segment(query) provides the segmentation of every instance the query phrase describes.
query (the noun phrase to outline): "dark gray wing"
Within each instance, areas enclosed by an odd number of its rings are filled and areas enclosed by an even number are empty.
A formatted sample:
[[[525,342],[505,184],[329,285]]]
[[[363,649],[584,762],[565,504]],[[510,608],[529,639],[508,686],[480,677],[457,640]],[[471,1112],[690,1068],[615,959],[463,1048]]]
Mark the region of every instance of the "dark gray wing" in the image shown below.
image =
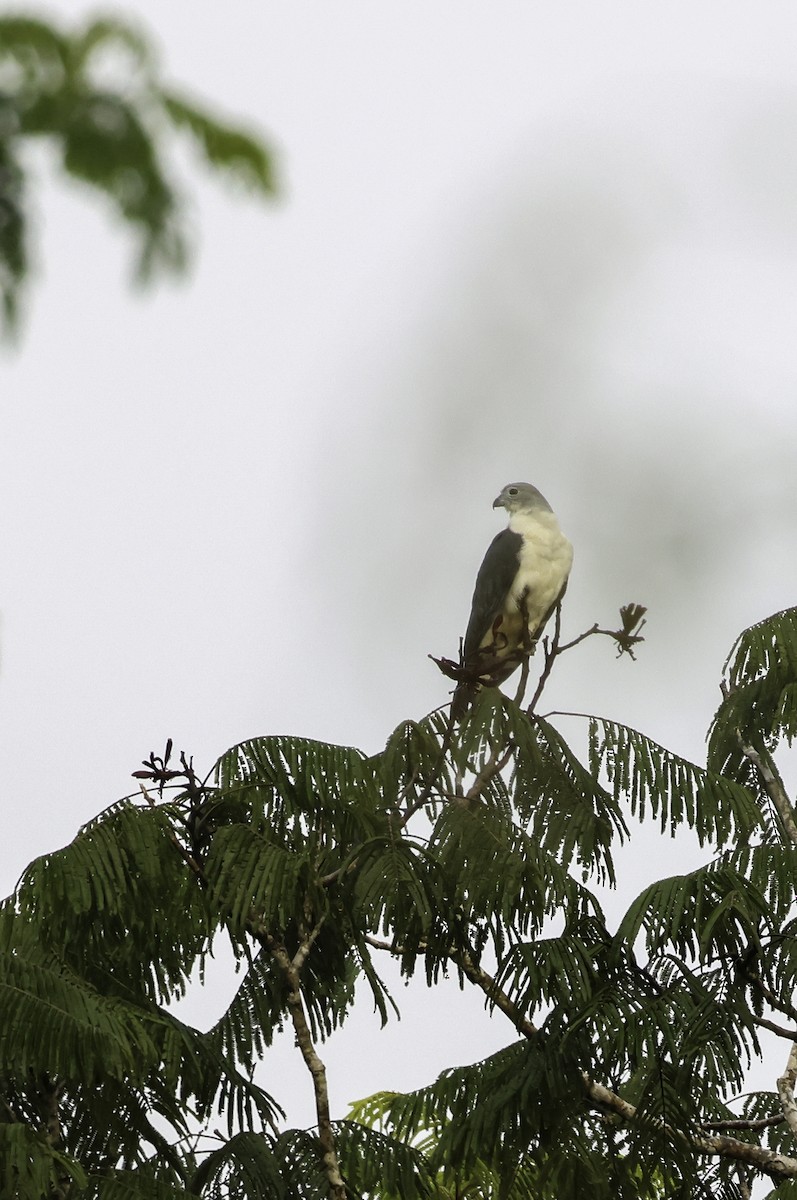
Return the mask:
[[[466,665],[476,653],[482,640],[503,608],[506,596],[512,585],[520,565],[520,555],[523,539],[521,535],[506,528],[495,537],[490,545],[477,575],[470,617],[464,641],[464,660]]]

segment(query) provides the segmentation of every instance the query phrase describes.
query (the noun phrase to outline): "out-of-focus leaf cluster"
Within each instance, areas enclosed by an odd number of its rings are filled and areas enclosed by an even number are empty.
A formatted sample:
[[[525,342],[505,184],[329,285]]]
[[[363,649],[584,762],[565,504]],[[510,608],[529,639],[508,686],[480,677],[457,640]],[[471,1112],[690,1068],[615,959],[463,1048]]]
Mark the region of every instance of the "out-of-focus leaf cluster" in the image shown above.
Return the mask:
[[[50,143],[64,172],[104,196],[136,241],[134,277],[145,282],[161,271],[180,271],[186,266],[189,250],[184,202],[166,164],[174,132],[188,135],[209,168],[238,182],[253,194],[272,195],[275,186],[271,154],[258,135],[224,121],[186,95],[161,84],[153,42],[126,20],[105,18],[70,31],[32,18],[0,17],[0,310],[6,332],[18,325],[21,297],[32,263],[30,244],[34,204],[26,145],[32,138]]]

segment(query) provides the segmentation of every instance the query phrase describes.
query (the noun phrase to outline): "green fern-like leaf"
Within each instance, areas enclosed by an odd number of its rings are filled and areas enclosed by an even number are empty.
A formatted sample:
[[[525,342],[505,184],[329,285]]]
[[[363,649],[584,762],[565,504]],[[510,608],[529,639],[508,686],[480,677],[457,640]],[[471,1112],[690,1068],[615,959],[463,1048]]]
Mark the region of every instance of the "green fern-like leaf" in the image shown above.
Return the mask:
[[[72,1184],[77,1189],[85,1188],[88,1182],[85,1172],[77,1161],[51,1147],[44,1136],[35,1132],[26,1125],[2,1120],[0,1124],[0,1194],[10,1197],[30,1198],[61,1194]]]
[[[510,930],[521,937],[540,932],[546,919],[566,911],[591,908],[596,902],[561,865],[557,857],[500,811],[487,808],[472,808],[461,805],[451,805],[441,811],[430,837],[429,849],[443,874],[448,913],[460,913],[470,921],[485,921],[497,930]],[[500,953],[501,937],[496,945]]]
[[[228,751],[217,763],[215,777],[221,794],[241,797],[250,808],[249,820],[257,827],[266,826],[283,845],[307,853],[318,847],[327,847],[332,855],[325,865],[327,872],[342,864],[351,846],[385,831],[386,819],[381,791],[372,763],[360,750],[301,738],[265,737],[244,742]]]
[[[253,194],[270,197],[275,190],[272,156],[258,137],[223,121],[159,82],[153,45],[133,23],[106,16],[68,31],[41,21],[18,17],[0,18],[0,62],[4,83],[0,106],[0,292],[6,329],[12,330],[19,311],[20,292],[28,274],[28,261],[23,143],[29,138],[45,138],[58,149],[65,174],[101,195],[134,236],[136,280],[146,282],[159,271],[182,271],[187,264],[189,247],[182,198],[164,164],[164,143],[174,127],[186,132],[200,148],[206,164],[217,173],[240,182]],[[119,87],[103,86],[97,66],[103,53],[112,51]]]
[[[391,734],[384,751],[371,760],[382,786],[385,806],[402,806],[426,795],[431,800],[433,791],[453,792],[453,785],[447,761],[442,752],[443,735],[432,718],[422,722],[405,721]]]
[[[783,738],[790,744],[797,734],[797,607],[777,613],[744,631],[732,648],[724,667],[723,701],[716,713],[709,732],[709,764],[712,768],[746,784],[758,793],[761,786],[756,770],[742,752],[740,741],[767,755],[773,751],[779,739]]]
[[[353,1120],[336,1122],[335,1130],[341,1168],[348,1185],[355,1195],[377,1196],[382,1200],[425,1200],[436,1195],[434,1174],[424,1156],[417,1148]]]
[[[204,952],[213,930],[204,899],[175,847],[173,839],[182,815],[167,805],[149,808],[125,800],[85,826],[67,847],[34,861],[22,876],[13,899],[0,908],[0,945],[13,943],[21,930],[16,915],[37,931],[36,936],[98,988],[132,999],[144,996],[163,1000],[182,995],[192,968]],[[172,912],[182,913],[182,936],[174,938]]]
[[[276,1154],[271,1139],[245,1129],[236,1134],[206,1156],[191,1180],[190,1191],[192,1195],[201,1195],[212,1198],[235,1196],[245,1200],[285,1200],[285,1187],[280,1156]]]
[[[720,844],[746,840],[761,820],[760,810],[754,794],[715,771],[707,771],[673,753],[631,727],[601,718],[591,718],[589,742],[590,767],[597,774],[605,770],[617,801],[624,797],[629,801],[632,813],[641,821],[649,814],[659,821],[662,831],[673,833],[683,824],[696,831],[701,845],[710,842]]]
[[[715,954],[741,956],[756,937],[759,923],[767,919],[769,909],[760,891],[735,867],[720,861],[689,873],[659,880],[647,887],[628,909],[620,924],[617,936],[632,946],[640,930],[644,930],[648,955],[654,956],[669,947],[682,958],[705,959]]]
[[[539,718],[533,725],[519,731],[515,801],[521,817],[528,819],[530,836],[566,866],[573,864],[581,866],[583,879],[594,873],[601,883],[615,884],[612,850],[615,840],[623,842],[628,833],[617,799],[600,784],[597,771],[584,766],[568,745],[562,735],[550,722]]]

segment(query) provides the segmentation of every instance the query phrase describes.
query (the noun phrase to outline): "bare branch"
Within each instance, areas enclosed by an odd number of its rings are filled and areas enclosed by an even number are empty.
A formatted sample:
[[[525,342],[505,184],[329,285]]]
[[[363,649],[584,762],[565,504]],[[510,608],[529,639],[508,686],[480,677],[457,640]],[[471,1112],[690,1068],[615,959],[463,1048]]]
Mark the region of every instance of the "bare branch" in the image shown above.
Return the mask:
[[[298,949],[292,958],[292,963],[298,973],[300,973],[318,936],[325,921],[327,914],[323,913],[314,926],[302,940]]]
[[[658,1123],[663,1131],[687,1144],[699,1153],[723,1158],[739,1163],[747,1164],[774,1179],[797,1178],[797,1159],[777,1153],[759,1145],[725,1136],[687,1134],[660,1121]],[[593,1081],[584,1073],[583,1078],[589,1099],[603,1109],[613,1112],[627,1121],[634,1121],[638,1110],[615,1093]]]

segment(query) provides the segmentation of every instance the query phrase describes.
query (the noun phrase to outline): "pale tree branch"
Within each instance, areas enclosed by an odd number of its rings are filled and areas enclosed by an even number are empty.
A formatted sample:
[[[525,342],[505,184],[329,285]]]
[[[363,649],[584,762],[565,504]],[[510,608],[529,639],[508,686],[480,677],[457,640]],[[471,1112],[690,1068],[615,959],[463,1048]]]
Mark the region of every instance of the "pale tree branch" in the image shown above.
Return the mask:
[[[765,789],[779,816],[791,843],[797,846],[797,826],[792,805],[781,779],[769,764],[765,762],[757,750],[751,745],[745,743],[738,729],[736,733],[737,742],[742,753],[755,767],[761,779]]]
[[[315,1048],[302,997],[300,973],[311,947],[308,939],[317,936],[321,923],[317,924],[292,958],[284,945],[275,938],[258,921],[251,921],[249,931],[268,952],[279,969],[287,985],[287,1005],[299,1049],[312,1078],[322,1165],[327,1179],[329,1200],[346,1200],[347,1190],[341,1174],[331,1120],[326,1068]]]
[[[683,1141],[700,1153],[720,1156],[736,1162],[748,1164],[775,1179],[797,1178],[797,1159],[778,1154],[766,1148],[725,1136],[686,1134],[661,1121],[661,1129]],[[496,1007],[506,1014],[520,1033],[526,1037],[536,1036],[538,1031],[519,1011],[487,972],[480,968],[471,973],[462,962],[463,972],[488,995]],[[589,1100],[604,1110],[608,1110],[628,1121],[634,1121],[638,1110],[616,1093],[591,1079],[586,1072],[582,1072],[582,1078]],[[797,1077],[797,1063],[793,1071]]]
[[[494,978],[488,974],[485,970],[475,963],[467,950],[452,951],[451,957],[460,967],[468,979],[482,990],[493,1005],[505,1014],[520,1033],[529,1040],[536,1038],[540,1031],[525,1017],[505,992],[498,987]]]
[[[797,1041],[792,1043],[784,1073],[777,1081],[777,1089],[784,1115],[793,1136],[797,1137],[797,1102],[794,1094],[795,1082],[797,1078]]]
[[[505,750],[500,752],[496,751],[484,766],[465,795],[464,799],[466,803],[470,804],[480,797],[484,788],[508,763],[515,749],[514,743],[510,740]]]
[[[711,1156],[718,1156],[741,1165],[747,1165],[775,1180],[797,1178],[797,1159],[770,1150],[762,1146],[720,1134],[685,1133],[660,1120],[660,1128],[670,1136],[678,1139],[699,1153]],[[468,952],[453,949],[449,957],[460,965],[464,974],[484,992],[494,1006],[504,1013],[522,1036],[532,1040],[540,1034],[537,1028],[524,1016],[506,993],[501,990],[492,976],[474,962]],[[603,1111],[612,1113],[629,1123],[637,1118],[637,1108],[611,1090],[591,1079],[586,1072],[582,1072],[582,1079],[588,1101]],[[793,1074],[789,1076],[791,1099],[797,1121],[797,1107],[793,1095],[794,1082],[797,1077],[797,1049],[793,1049],[786,1072],[793,1068]],[[396,954],[402,954],[402,947],[367,936],[369,944]],[[738,1123],[731,1126],[739,1129],[762,1128],[781,1122],[779,1118],[766,1120],[761,1124]]]

